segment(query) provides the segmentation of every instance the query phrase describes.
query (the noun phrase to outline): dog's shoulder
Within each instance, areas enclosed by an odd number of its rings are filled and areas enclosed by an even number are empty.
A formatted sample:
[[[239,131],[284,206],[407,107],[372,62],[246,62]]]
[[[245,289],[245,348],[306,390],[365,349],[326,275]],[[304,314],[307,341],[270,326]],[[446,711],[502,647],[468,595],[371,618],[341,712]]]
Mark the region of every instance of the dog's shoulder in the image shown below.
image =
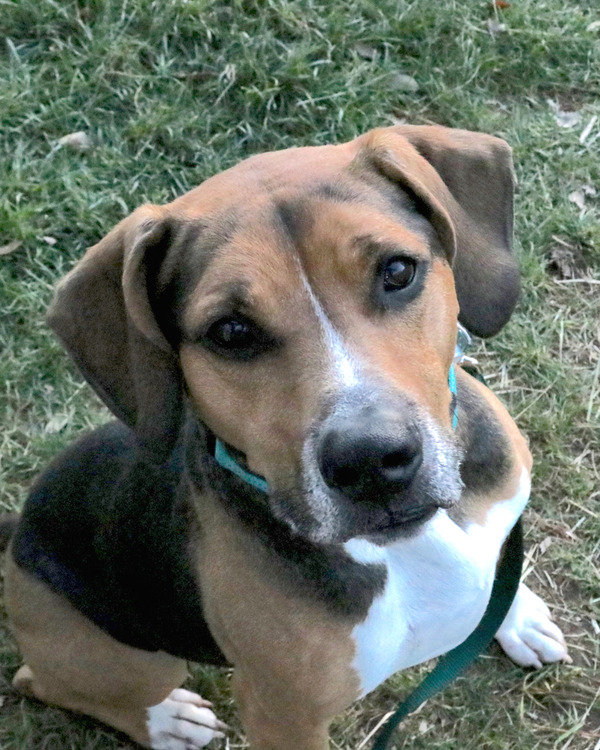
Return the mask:
[[[157,466],[146,458],[133,432],[121,423],[112,422],[83,437],[63,452],[37,480],[26,503],[12,546],[12,554],[17,564],[64,596],[80,611],[118,640],[145,650],[163,650],[186,657],[221,662],[223,657],[206,631],[206,638],[190,639],[187,627],[202,628],[203,620],[199,590],[187,552],[191,538],[196,532],[194,515],[189,505],[183,474],[182,448],[177,447],[164,465]],[[197,640],[202,653],[195,654],[192,640]]]
[[[517,469],[525,468],[529,473],[532,461],[526,441],[504,406],[492,390],[484,385],[477,379],[461,369],[457,367],[457,381],[459,410],[458,435],[464,454],[461,466],[461,477],[467,491],[482,494],[492,491]]]

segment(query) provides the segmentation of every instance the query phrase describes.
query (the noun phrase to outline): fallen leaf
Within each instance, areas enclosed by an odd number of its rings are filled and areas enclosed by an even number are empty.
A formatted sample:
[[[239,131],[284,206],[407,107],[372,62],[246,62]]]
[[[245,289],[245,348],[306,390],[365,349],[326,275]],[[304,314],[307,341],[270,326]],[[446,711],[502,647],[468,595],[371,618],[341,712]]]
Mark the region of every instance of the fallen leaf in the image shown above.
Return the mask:
[[[42,240],[48,244],[48,245],[53,246],[57,243],[57,239],[51,236],[44,236],[43,235]]]
[[[88,135],[83,131],[79,131],[64,136],[58,140],[58,146],[64,146],[74,149],[72,150],[84,151],[89,149],[91,145]]]
[[[553,521],[537,514],[535,515],[536,524],[542,532],[567,542],[576,542],[580,541],[579,537],[572,531],[566,523],[559,521]]]
[[[585,207],[585,195],[583,190],[579,189],[570,193],[568,196],[568,200],[577,205],[582,211]]]
[[[570,112],[560,111],[555,114],[555,119],[558,125],[563,128],[569,129],[575,127],[580,121],[581,117],[578,112]]]
[[[22,245],[22,241],[15,240],[5,245],[0,247],[0,256],[2,256],[10,254],[16,250]]]
[[[504,9],[510,8],[511,7],[511,3],[506,0],[494,0],[491,4],[493,8]]]
[[[543,555],[552,544],[553,542],[553,538],[549,536],[548,536],[540,543],[539,548],[540,556]]]
[[[389,78],[389,86],[394,89],[414,93],[419,90],[419,83],[412,77],[405,74],[395,74]]]
[[[568,200],[578,206],[582,211],[585,207],[586,203],[586,196],[596,196],[597,192],[593,186],[589,185],[584,185],[578,189],[572,192],[568,196]]]
[[[507,24],[501,23],[494,19],[488,19],[487,24],[488,30],[492,36],[496,36],[502,33],[507,31]]]
[[[378,59],[380,55],[380,53],[378,49],[366,43],[361,42],[357,42],[353,48],[356,53],[362,58],[374,61]]]
[[[54,434],[60,432],[68,423],[70,419],[70,415],[54,415],[45,426],[45,432],[49,434]]]
[[[554,117],[559,127],[566,128],[573,128],[580,122],[581,116],[579,112],[562,110],[559,104],[555,101],[550,99],[546,101],[554,113]]]
[[[422,720],[419,724],[418,729],[419,733],[423,734],[427,732],[430,728],[430,725],[424,720]]]

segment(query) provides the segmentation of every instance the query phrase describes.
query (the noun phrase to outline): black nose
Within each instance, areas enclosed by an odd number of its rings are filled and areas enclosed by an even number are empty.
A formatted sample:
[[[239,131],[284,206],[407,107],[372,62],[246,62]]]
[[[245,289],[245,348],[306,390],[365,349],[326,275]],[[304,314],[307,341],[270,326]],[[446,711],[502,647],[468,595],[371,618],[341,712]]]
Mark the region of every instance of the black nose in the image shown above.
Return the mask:
[[[387,503],[390,497],[407,489],[413,480],[422,462],[423,448],[421,437],[417,427],[407,426],[390,433],[363,429],[359,426],[346,424],[342,429],[330,429],[322,440],[319,453],[320,470],[327,485],[341,492],[352,500],[367,501],[374,504]]]

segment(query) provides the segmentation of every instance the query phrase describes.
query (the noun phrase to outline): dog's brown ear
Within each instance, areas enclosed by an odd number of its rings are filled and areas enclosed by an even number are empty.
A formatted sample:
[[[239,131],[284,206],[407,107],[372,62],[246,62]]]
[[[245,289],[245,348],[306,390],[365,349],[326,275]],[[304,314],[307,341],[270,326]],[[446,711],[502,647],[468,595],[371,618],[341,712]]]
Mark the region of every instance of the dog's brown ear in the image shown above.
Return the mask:
[[[428,217],[439,235],[448,258],[452,262],[460,311],[460,321],[472,332],[483,337],[495,334],[508,322],[518,299],[520,289],[518,264],[512,252],[513,202],[514,185],[511,150],[505,141],[485,134],[434,126],[403,126],[374,130],[367,144],[380,171],[409,190],[426,209]]]
[[[160,207],[143,206],[118,225],[98,244],[92,247],[60,283],[48,314],[48,323],[61,340],[85,377],[113,413],[137,432],[143,444],[160,459],[166,458],[178,434],[182,406],[179,369],[177,359],[155,320],[148,295],[149,269],[157,269],[169,246],[172,226]]]

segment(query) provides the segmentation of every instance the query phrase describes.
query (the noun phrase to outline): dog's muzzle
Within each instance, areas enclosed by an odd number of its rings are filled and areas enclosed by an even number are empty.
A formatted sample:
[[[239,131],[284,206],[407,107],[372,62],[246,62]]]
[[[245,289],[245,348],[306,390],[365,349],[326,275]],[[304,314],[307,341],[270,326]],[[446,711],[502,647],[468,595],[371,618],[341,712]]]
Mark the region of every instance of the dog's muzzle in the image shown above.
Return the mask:
[[[448,431],[439,425],[420,407],[404,395],[385,393],[375,387],[346,393],[334,403],[318,427],[310,436],[304,450],[304,494],[313,522],[308,529],[298,518],[297,530],[317,540],[326,541],[342,540],[358,536],[382,539],[384,543],[400,535],[413,533],[440,508],[449,508],[459,500],[462,490],[459,470],[461,453]],[[297,514],[292,511],[287,518],[293,521]],[[286,517],[286,511],[279,507],[280,517]]]

